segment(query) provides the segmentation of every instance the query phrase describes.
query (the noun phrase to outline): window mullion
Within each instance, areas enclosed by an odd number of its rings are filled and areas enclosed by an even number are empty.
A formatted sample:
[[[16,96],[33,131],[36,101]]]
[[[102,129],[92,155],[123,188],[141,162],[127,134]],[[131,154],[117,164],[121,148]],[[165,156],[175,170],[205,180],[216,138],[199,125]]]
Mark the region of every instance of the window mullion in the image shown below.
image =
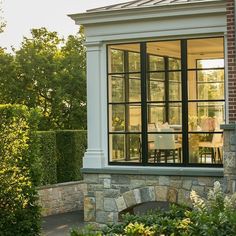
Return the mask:
[[[189,163],[189,157],[188,159],[189,154],[188,135],[188,81],[188,74],[187,65],[188,67],[187,60],[187,40],[183,39],[185,40],[181,40],[181,68],[182,88],[182,126],[183,138],[182,142],[183,158],[183,164],[186,165]]]
[[[148,162],[148,145],[147,126],[147,91],[146,87],[147,75],[147,52],[146,43],[144,42],[140,44],[141,48],[140,47],[141,53],[141,95],[142,123],[142,162],[143,164],[147,164]]]

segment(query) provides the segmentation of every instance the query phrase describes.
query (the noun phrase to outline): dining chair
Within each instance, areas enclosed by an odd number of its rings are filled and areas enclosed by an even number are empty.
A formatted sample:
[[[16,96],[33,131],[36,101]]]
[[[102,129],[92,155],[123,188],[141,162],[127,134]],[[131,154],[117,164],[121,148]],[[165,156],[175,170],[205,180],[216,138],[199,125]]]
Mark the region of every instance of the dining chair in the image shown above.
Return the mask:
[[[171,128],[164,128],[166,129],[161,129],[161,131],[162,133],[157,134],[153,134],[154,140],[153,147],[154,151],[155,149],[154,162],[160,163],[162,161],[162,157],[164,157],[164,162],[166,163],[168,162],[168,158],[171,157],[174,164],[176,161],[176,155],[179,163],[181,160],[181,149],[182,147],[180,143],[176,142],[175,138],[175,134],[172,132],[175,131]]]
[[[218,157],[218,161],[219,163],[223,163],[222,158],[223,139],[223,137],[221,133],[214,133],[211,141],[207,141],[199,142],[200,155],[201,161],[201,163],[204,156],[205,160],[205,164],[206,162],[207,156],[210,156],[212,164],[217,162],[216,158]]]

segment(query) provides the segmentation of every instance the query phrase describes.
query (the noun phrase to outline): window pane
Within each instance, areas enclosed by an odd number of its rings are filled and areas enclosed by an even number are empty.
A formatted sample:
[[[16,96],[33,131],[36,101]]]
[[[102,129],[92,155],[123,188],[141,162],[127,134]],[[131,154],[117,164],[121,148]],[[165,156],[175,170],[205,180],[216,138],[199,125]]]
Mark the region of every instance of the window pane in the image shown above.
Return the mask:
[[[150,72],[149,75],[149,80],[164,81],[165,81],[165,73],[163,72]]]
[[[149,71],[163,71],[165,69],[164,62],[164,57],[157,56],[153,55],[149,55]]]
[[[189,105],[189,115],[188,119],[189,131],[197,131],[201,132],[202,131],[206,132],[219,131],[220,129],[220,124],[224,123],[224,102],[190,102]]]
[[[129,68],[129,72],[140,72],[141,65],[140,64],[140,53],[134,52],[128,52],[128,58]]]
[[[165,105],[161,103],[162,104],[148,104],[148,123],[152,123],[156,124],[156,127],[165,123],[166,119],[166,112]]]
[[[115,76],[110,76],[109,79],[110,77],[109,83],[110,81],[110,87],[109,91],[110,95],[109,98],[110,96],[109,102],[124,102],[125,100],[125,94],[124,90],[125,88],[124,81],[124,77],[122,76],[117,75]]]
[[[197,68],[224,68],[224,59],[203,59],[201,60],[197,60]]]
[[[127,105],[127,109],[129,110],[129,131],[141,131],[141,106],[139,105]]]
[[[141,100],[141,84],[140,75],[138,74],[132,74],[130,75],[129,76],[129,101],[132,102],[140,102]]]
[[[169,122],[168,122],[172,128],[176,129],[176,131],[181,130],[182,128],[182,104],[180,103],[169,103]]]
[[[181,134],[173,133],[173,129],[168,128],[170,129],[161,129],[164,131],[169,133],[157,133],[149,134],[148,137],[148,162],[151,163],[182,163],[183,160],[182,155],[182,136]]]
[[[181,60],[176,58],[169,58],[168,63],[169,70],[181,70]]]
[[[183,100],[181,99],[182,95],[181,90],[181,83],[175,82],[170,82],[169,85],[169,101],[179,101]]]
[[[129,150],[128,154],[127,161],[136,162],[140,162],[141,160],[141,138],[140,134],[130,134],[126,136],[128,137],[127,138]]]
[[[120,73],[124,72],[124,51],[120,50],[112,49],[110,50],[111,56],[111,73]]]
[[[198,86],[198,99],[203,100],[217,100],[224,99],[224,83],[199,83]]]
[[[215,69],[217,70],[212,70],[192,71],[188,72],[188,89],[189,99],[192,100],[220,100],[224,99],[224,72],[223,70],[219,70]]]
[[[181,82],[181,72],[169,72],[169,81],[176,82],[182,83]]]
[[[150,80],[148,86],[148,100],[151,101],[164,101],[165,99],[165,83],[160,81]]]
[[[192,163],[215,164],[222,164],[222,163],[223,158],[222,153],[223,142],[222,133],[216,133],[204,134],[198,133],[200,134],[190,134],[189,137],[189,158],[190,156],[189,162]]]
[[[224,70],[218,69],[214,70],[201,70],[197,72],[197,78],[198,82],[224,82]]]
[[[125,135],[123,134],[113,134],[111,135],[110,136],[110,161],[124,161],[125,157]]]
[[[111,124],[110,131],[124,131],[125,129],[125,105],[110,105],[110,114],[112,114],[112,122],[110,122]]]

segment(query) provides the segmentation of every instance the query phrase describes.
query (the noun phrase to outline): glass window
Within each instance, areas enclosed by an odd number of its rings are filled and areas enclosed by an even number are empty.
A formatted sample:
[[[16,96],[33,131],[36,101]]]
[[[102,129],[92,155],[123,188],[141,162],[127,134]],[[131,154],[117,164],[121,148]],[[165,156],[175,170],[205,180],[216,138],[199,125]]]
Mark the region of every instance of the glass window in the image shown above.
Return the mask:
[[[113,49],[111,49],[111,73],[120,73],[124,72],[124,51]]]
[[[222,132],[219,125],[225,122],[225,99],[224,48],[223,37],[213,37],[215,38],[186,39],[156,42],[147,42],[112,45],[108,47],[108,89],[109,143],[109,163],[149,165],[174,165],[191,166],[195,165],[212,166],[222,166],[222,149],[223,145]]]

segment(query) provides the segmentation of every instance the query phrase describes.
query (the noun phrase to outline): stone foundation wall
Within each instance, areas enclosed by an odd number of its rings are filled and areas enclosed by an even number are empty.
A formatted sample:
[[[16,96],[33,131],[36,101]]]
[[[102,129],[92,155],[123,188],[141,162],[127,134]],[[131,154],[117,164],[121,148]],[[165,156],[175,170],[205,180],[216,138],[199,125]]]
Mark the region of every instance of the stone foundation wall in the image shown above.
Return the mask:
[[[236,124],[225,124],[227,125],[222,125],[221,127],[224,131],[224,174],[226,181],[226,189],[227,193],[232,193],[236,192]]]
[[[178,176],[167,176],[145,175],[131,174],[133,175],[123,174],[88,174],[84,174],[84,180],[88,185],[88,193],[85,197],[84,202],[84,218],[86,222],[102,224],[116,222],[118,222],[119,212],[145,202],[159,201],[175,203],[181,204],[182,203],[186,204],[191,202],[189,198],[191,190],[196,190],[201,195],[205,197],[209,189],[212,188],[215,181],[219,181],[223,182],[223,177],[200,177]]]
[[[87,192],[87,185],[82,181],[79,181],[75,182],[70,182],[66,183],[47,186],[41,187],[38,190],[39,198],[39,202],[42,207],[42,215],[45,216],[51,215],[68,212],[78,210],[83,210],[84,206],[84,196]]]

